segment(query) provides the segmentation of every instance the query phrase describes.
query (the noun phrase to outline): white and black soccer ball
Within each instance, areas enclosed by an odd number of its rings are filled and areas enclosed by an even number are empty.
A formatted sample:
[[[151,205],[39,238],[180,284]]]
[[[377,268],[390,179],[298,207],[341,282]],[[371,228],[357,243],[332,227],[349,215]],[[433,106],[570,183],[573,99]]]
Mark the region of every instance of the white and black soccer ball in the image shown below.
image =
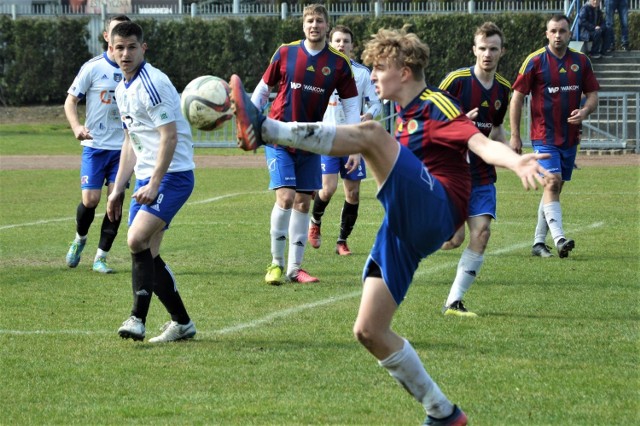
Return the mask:
[[[227,82],[219,77],[207,75],[198,77],[190,82],[184,89],[181,95],[181,109],[182,113],[192,126],[200,130],[207,131],[215,130],[221,127],[225,121],[230,120],[233,115],[229,96],[230,92],[230,88]]]

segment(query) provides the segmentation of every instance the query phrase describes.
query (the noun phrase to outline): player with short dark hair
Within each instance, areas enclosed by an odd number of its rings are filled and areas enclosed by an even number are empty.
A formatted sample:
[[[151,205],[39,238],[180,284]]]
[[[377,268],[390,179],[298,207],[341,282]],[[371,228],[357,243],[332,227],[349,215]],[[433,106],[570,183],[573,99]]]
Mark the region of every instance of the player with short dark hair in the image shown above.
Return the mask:
[[[313,122],[322,120],[330,98],[335,89],[342,100],[347,123],[360,122],[357,91],[349,59],[326,43],[329,21],[328,13],[324,5],[314,4],[305,7],[303,11],[303,25],[304,39],[280,46],[274,54],[268,67],[253,93],[252,101],[259,109],[266,105],[272,87],[278,86],[278,91],[269,113],[269,117],[285,122]],[[270,144],[265,146],[266,161],[270,176],[269,189],[275,190],[276,200],[271,212],[270,231],[272,260],[266,271],[265,280],[268,284],[277,285],[282,284],[285,265],[285,250],[288,237],[289,249],[285,276],[290,282],[311,283],[320,281],[301,268],[304,252],[308,238],[310,204],[314,191],[322,188],[319,155],[305,151]]]
[[[579,142],[582,122],[597,108],[599,84],[594,74],[590,60],[586,55],[568,47],[571,36],[568,16],[557,14],[548,19],[546,33],[548,45],[530,54],[525,60],[513,85],[513,93],[510,108],[511,138],[510,144],[517,152],[521,152],[522,144],[519,125],[525,96],[530,93],[531,124],[530,137],[535,153],[549,153],[551,157],[540,162],[551,173],[545,178],[544,191],[538,209],[538,218],[531,255],[545,257],[554,256],[545,243],[547,234],[550,230],[559,258],[566,258],[575,246],[575,241],[564,234],[560,195],[565,182],[571,180]]]
[[[360,181],[366,178],[366,167],[359,154],[340,157],[321,156],[322,178],[322,189],[315,194],[308,236],[309,243],[315,248],[319,248],[321,244],[321,225],[323,215],[337,188],[338,180],[338,173],[342,177],[345,197],[341,213],[340,230],[335,249],[338,255],[350,255],[351,251],[347,244],[347,239],[350,235],[355,225],[358,216]],[[358,105],[362,108],[367,107],[366,111],[360,110],[362,121],[371,120],[381,112],[381,105],[370,77],[370,70],[365,66],[351,59],[351,64],[358,91]],[[354,46],[354,37],[352,32],[346,25],[336,25],[329,34],[329,42],[332,47],[351,58],[351,53]],[[344,124],[346,120],[340,96],[334,91],[322,121],[338,124]]]
[[[73,81],[64,104],[65,115],[77,140],[81,142],[83,149],[80,173],[80,182],[82,198],[76,209],[76,237],[69,247],[66,257],[66,264],[72,268],[77,267],[86,244],[88,232],[95,216],[95,211],[101,199],[103,185],[107,187],[107,195],[111,194],[118,168],[121,148],[124,139],[124,135],[114,95],[115,88],[122,79],[122,73],[110,52],[107,50],[84,64]],[[105,213],[102,223],[100,238],[92,269],[100,273],[110,273],[114,270],[107,265],[107,257],[119,228],[120,220],[110,221]],[[110,32],[117,24],[130,20],[126,15],[116,15],[106,20],[103,35],[105,41],[110,45]],[[86,116],[84,124],[80,123],[77,106],[81,99],[86,99]]]
[[[448,74],[440,84],[440,89],[446,90],[458,99],[462,108],[483,134],[493,140],[506,143],[503,123],[509,104],[511,85],[504,77],[497,73],[498,64],[505,51],[503,32],[492,22],[485,22],[475,31],[473,43],[473,52],[476,58],[475,65],[457,70]],[[484,253],[490,237],[491,220],[496,218],[496,210],[497,204],[495,183],[497,179],[495,167],[485,162],[473,152],[469,152],[469,158],[472,181],[472,189],[469,204],[469,216],[466,221],[469,228],[470,240],[459,261],[456,275],[443,309],[443,314],[470,317],[476,317],[475,313],[468,311],[463,302],[463,297],[474,282],[484,262]],[[460,246],[465,239],[465,228],[463,224],[456,232],[453,238],[443,245],[443,249],[452,249]]]
[[[333,156],[341,156],[361,152],[378,186],[377,197],[384,207],[385,214],[363,272],[363,290],[360,307],[353,331],[355,336],[390,374],[424,407],[427,413],[426,425],[466,425],[467,418],[464,412],[451,403],[428,374],[411,344],[391,330],[392,319],[407,292],[420,261],[439,249],[467,219],[471,180],[466,155],[470,149],[488,163],[509,168],[517,174],[526,188],[535,187],[545,170],[535,161],[545,155],[530,154],[519,157],[508,147],[483,135],[461,111],[456,100],[445,92],[426,84],[424,73],[429,57],[429,48],[414,34],[401,30],[380,29],[366,45],[363,56],[364,63],[373,67],[371,76],[380,98],[396,101],[400,109],[396,124],[396,138],[386,132],[380,123],[372,120],[353,125],[335,125],[327,123],[285,123],[264,117],[248,98],[237,75],[230,77],[231,95],[236,117],[239,146],[249,151],[268,141]]]
[[[117,331],[121,337],[142,341],[145,337],[145,324],[152,296],[155,292],[172,319],[164,325],[160,336],[150,339],[151,343],[173,341],[191,338],[196,334],[195,324],[191,321],[180,295],[172,272],[160,256],[160,246],[166,230],[175,216],[188,199],[194,187],[195,181],[194,175],[193,146],[190,127],[180,111],[180,96],[167,76],[159,70],[146,62],[143,56],[148,46],[144,43],[142,27],[134,23],[128,22],[117,25],[112,32],[110,49],[124,76],[115,93],[125,135],[119,169],[112,194],[108,197],[107,212],[110,220],[119,220],[122,214],[123,196],[125,186],[135,170],[136,182],[129,210],[129,228],[127,240],[132,259],[132,275],[133,305],[130,316]]]

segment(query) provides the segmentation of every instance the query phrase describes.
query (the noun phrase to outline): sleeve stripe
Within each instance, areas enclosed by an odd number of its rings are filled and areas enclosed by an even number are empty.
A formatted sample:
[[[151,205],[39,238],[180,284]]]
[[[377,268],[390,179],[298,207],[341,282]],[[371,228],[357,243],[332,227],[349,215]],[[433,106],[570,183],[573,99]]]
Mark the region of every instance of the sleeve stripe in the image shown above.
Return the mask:
[[[497,81],[505,86],[507,86],[511,91],[511,84],[507,79],[500,75],[501,74],[496,73],[495,76],[495,77]]]
[[[146,90],[149,95],[153,105],[154,106],[158,104],[162,101],[159,94],[156,89],[152,82],[146,69],[142,68],[140,74],[141,81]]]
[[[454,71],[448,74],[442,82],[440,83],[439,88],[443,90],[447,90],[451,85],[453,81],[457,78],[463,77],[467,77],[471,75],[470,69],[466,68],[468,69],[465,69]]]
[[[542,48],[533,52],[526,58],[518,72],[519,74],[523,74],[532,58],[544,52],[546,48]]]
[[[458,116],[461,112],[447,97],[440,93],[435,93],[429,90],[426,90],[426,100],[430,101],[435,104],[448,119],[452,120]]]

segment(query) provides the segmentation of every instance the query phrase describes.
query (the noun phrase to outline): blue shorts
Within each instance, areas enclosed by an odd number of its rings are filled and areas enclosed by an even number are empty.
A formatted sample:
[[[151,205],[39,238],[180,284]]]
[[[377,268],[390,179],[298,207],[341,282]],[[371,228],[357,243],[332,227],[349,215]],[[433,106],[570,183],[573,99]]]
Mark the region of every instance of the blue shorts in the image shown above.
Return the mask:
[[[350,156],[336,157],[321,155],[321,166],[323,175],[335,174],[339,173],[342,179],[356,181],[361,180],[366,178],[366,169],[364,160],[361,160],[359,167],[354,171],[348,174],[345,166]]]
[[[320,155],[298,150],[294,152],[289,152],[286,147],[265,145],[265,150],[267,166],[269,171],[270,177],[269,189],[274,190],[283,187],[292,187],[299,191],[314,191],[322,188],[322,183],[320,161]]]
[[[81,190],[100,190],[104,186],[115,182],[118,169],[121,150],[103,150],[84,146],[83,148],[80,172]]]
[[[544,154],[550,154],[551,158],[539,160],[539,164],[552,173],[557,174],[561,174],[562,181],[570,181],[574,167],[577,153],[577,146],[572,147],[567,149],[563,149],[552,145],[545,145],[541,144],[541,141],[532,141],[534,152]]]
[[[485,185],[473,186],[472,189],[469,204],[469,217],[488,215],[495,219],[496,219],[496,208],[497,204],[496,199],[496,188],[494,184],[489,184]]]
[[[128,222],[130,227],[139,210],[142,210],[160,218],[166,223],[165,229],[167,229],[171,221],[180,209],[187,201],[195,185],[195,179],[193,171],[169,173],[165,174],[160,184],[158,195],[154,202],[148,205],[140,205],[133,197],[131,200]],[[136,181],[134,192],[149,182],[150,178]]]
[[[440,248],[454,233],[458,215],[444,188],[437,179],[432,176],[417,157],[402,145],[398,157],[391,172],[377,194],[378,199],[384,207],[385,215],[363,272],[363,280],[367,277],[371,262],[375,262],[380,268],[384,282],[398,305],[403,301],[420,261]]]

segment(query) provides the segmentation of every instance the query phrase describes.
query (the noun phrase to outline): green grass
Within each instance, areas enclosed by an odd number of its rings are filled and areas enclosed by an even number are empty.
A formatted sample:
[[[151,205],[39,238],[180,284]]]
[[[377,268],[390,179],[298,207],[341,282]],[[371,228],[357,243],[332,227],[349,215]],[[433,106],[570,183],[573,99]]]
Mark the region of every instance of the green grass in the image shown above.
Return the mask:
[[[122,227],[109,258],[117,273],[106,277],[89,271],[96,247],[104,202],[100,205],[80,267],[68,270],[63,259],[73,235],[75,208],[80,198],[76,170],[0,171],[0,392],[2,424],[419,424],[424,412],[352,338],[351,329],[359,304],[361,270],[382,217],[372,180],[363,183],[360,216],[350,242],[354,255],[345,259],[332,253],[343,196],[337,194],[325,216],[323,248],[306,252],[305,267],[322,279],[319,285],[266,286],[263,282],[264,269],[269,262],[269,213],[274,201],[265,169],[197,169],[195,191],[166,234],[161,253],[174,272],[186,305],[199,330],[194,341],[161,345],[120,340],[115,330],[128,315],[131,303],[130,258],[126,246],[126,226]],[[431,374],[451,400],[461,405],[475,425],[622,425],[639,424],[638,288],[640,280],[639,173],[636,167],[582,167],[563,193],[564,226],[577,245],[568,260],[531,258],[530,247],[540,193],[525,192],[513,175],[500,171],[498,186],[499,209],[482,272],[467,296],[467,305],[481,316],[475,320],[444,317],[439,312],[453,278],[461,250],[438,252],[423,262],[392,326],[412,342]],[[147,337],[155,336],[168,314],[155,298],[147,322]],[[24,150],[39,154],[56,129],[42,130],[39,150]],[[59,136],[73,145],[68,129]],[[8,155],[2,137],[2,155]]]

